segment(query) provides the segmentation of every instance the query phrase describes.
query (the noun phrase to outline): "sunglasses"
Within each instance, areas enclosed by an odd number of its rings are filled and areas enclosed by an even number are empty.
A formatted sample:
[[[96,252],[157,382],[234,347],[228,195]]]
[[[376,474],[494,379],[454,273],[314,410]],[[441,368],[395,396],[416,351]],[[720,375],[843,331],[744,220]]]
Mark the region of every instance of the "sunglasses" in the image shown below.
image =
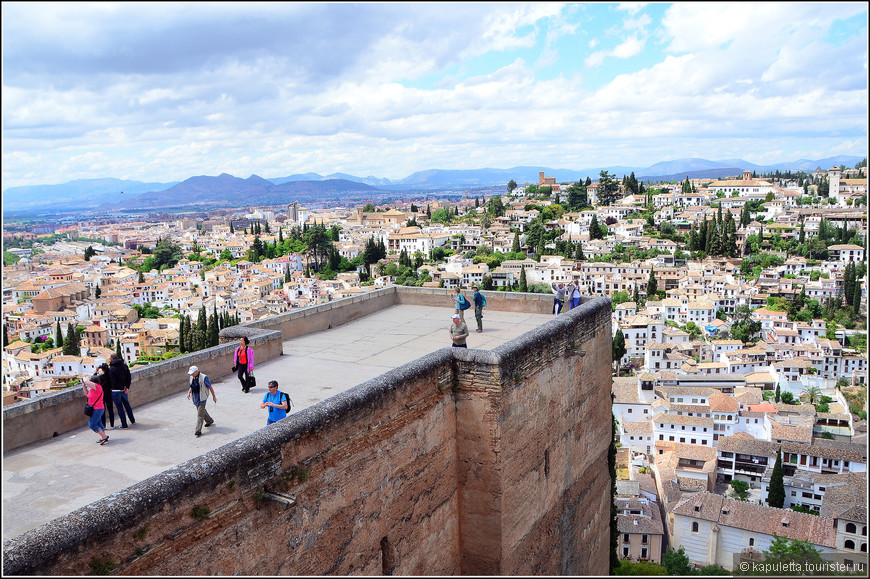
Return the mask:
[[[276,386],[273,386],[269,385],[268,388],[270,389],[275,388],[277,389],[278,388],[277,384]]]

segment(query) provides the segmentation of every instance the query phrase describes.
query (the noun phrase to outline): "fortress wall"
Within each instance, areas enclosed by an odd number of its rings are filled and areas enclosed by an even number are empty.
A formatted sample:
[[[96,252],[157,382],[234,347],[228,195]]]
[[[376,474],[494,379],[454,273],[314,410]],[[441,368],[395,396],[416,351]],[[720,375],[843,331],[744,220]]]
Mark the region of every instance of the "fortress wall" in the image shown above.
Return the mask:
[[[3,407],[3,439],[4,451],[9,451],[31,443],[51,438],[78,429],[88,423],[83,411],[86,400],[81,385]],[[233,362],[233,355],[237,342],[229,344],[223,344],[149,365],[131,368],[131,386],[129,396],[134,412],[136,407],[185,390],[188,383],[188,368],[192,365],[197,365],[203,373],[212,376],[223,376],[229,373]],[[256,348],[256,361],[265,361],[281,355],[283,347],[282,335],[278,332],[256,331],[255,335],[251,335],[251,345]]]
[[[609,536],[600,530],[609,526],[610,477],[606,468],[610,431],[610,300],[596,299],[490,352],[457,351],[457,437],[460,499],[460,534],[462,541],[462,574],[546,575],[569,574],[607,574],[609,559],[594,556],[609,549]],[[583,357],[573,352],[583,350]]]
[[[4,574],[69,575],[94,574],[93,561],[114,562],[113,574],[201,575],[212,574],[300,575],[353,574],[451,575],[459,572],[457,469],[452,394],[452,354],[445,349],[423,357],[279,422],[26,533],[4,544]],[[263,490],[276,490],[296,496],[297,505],[287,508],[264,497]],[[194,507],[210,510],[206,517],[194,518]]]
[[[96,574],[95,563],[112,560],[115,574],[401,575],[540,574],[605,575],[608,567],[610,484],[606,458],[610,435],[610,300],[599,297],[492,351],[445,348],[418,359],[258,431],[4,543],[4,573],[9,575]],[[268,499],[267,489],[295,495],[297,503],[288,508]],[[204,351],[201,365],[226,363]],[[208,509],[208,516],[194,517],[194,508]]]
[[[500,367],[504,392],[499,420],[503,485],[502,572],[509,575],[608,575],[609,558],[600,554],[609,552],[609,535],[600,531],[609,527],[610,507],[610,478],[606,465],[611,433],[610,363],[612,350],[610,299],[589,300],[570,313],[494,351],[504,359]]]

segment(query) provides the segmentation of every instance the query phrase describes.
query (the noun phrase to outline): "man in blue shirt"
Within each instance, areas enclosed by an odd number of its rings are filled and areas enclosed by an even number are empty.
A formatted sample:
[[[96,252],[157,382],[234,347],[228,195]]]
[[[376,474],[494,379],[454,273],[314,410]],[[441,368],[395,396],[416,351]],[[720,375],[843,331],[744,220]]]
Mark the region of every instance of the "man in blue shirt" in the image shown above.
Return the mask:
[[[289,397],[284,393],[278,390],[278,383],[273,380],[268,383],[268,392],[261,403],[261,409],[268,407],[269,413],[267,421],[267,425],[277,421],[286,417],[289,406]]]

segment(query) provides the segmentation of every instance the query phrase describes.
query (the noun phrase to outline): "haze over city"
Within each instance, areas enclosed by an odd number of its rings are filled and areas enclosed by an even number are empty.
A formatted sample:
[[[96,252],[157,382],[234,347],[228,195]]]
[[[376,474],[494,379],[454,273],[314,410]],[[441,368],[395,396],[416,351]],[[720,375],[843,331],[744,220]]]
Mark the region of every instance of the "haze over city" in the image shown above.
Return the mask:
[[[756,164],[839,155],[867,155],[867,6],[863,3],[803,3],[547,4],[537,3],[433,4],[233,3],[59,4],[3,2],[2,188],[108,177],[145,181],[183,180],[193,175],[279,176],[312,171],[400,179],[416,171],[528,165],[574,168],[611,165],[643,166],[675,158],[743,159]]]

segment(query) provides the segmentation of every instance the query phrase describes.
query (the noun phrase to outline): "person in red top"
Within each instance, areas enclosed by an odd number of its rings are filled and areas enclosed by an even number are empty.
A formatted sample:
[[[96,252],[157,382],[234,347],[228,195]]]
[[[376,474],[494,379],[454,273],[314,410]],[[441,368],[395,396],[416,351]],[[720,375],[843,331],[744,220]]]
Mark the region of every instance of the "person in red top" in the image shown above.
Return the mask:
[[[243,392],[248,393],[251,387],[249,383],[249,378],[254,370],[254,351],[249,345],[249,339],[246,337],[241,337],[239,347],[235,350],[234,361],[234,367],[237,371],[237,375],[241,384]]]
[[[89,380],[83,376],[82,378],[83,390],[87,397],[88,404],[94,407],[93,413],[89,418],[89,427],[100,436],[97,444],[104,445],[109,439],[103,428],[102,419],[105,410],[104,395],[102,386],[93,380],[99,378],[95,375]]]

